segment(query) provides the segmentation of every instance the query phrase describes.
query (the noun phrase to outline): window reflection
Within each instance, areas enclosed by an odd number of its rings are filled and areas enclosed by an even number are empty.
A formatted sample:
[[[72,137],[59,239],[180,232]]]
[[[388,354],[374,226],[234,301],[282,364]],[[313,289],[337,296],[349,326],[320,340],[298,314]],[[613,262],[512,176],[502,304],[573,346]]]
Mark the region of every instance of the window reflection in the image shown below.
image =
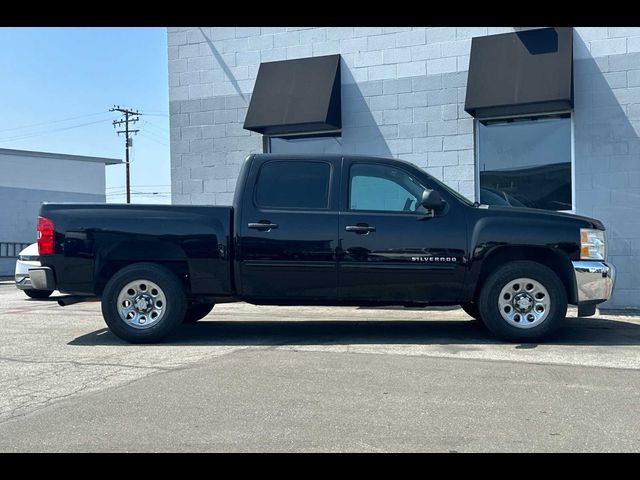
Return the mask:
[[[572,210],[571,161],[571,123],[570,114],[552,116],[494,121],[478,122],[480,191],[480,203],[517,206],[553,210]]]

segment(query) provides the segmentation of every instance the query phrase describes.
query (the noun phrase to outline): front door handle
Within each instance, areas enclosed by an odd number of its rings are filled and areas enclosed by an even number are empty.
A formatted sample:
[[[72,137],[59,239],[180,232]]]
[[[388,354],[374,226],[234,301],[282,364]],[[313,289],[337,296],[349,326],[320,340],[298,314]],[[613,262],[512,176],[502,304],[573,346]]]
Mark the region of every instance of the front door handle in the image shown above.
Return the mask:
[[[256,222],[248,223],[248,228],[263,231],[270,231],[270,230],[278,228],[278,224],[272,223],[269,221],[259,221],[261,222]]]
[[[359,224],[357,225],[347,225],[344,229],[348,232],[353,232],[357,234],[366,235],[377,230],[375,226],[370,226],[366,224]]]

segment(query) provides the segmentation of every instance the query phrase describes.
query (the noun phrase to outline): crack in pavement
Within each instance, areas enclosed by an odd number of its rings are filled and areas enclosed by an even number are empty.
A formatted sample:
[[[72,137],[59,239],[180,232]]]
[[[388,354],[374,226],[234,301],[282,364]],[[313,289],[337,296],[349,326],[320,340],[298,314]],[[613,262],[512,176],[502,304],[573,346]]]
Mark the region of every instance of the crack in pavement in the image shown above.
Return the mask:
[[[29,364],[39,364],[43,365],[56,364],[71,364],[75,366],[106,366],[121,367],[141,369],[164,370],[170,371],[171,367],[150,367],[137,365],[133,365],[114,363],[90,362],[85,362],[73,360],[47,360],[41,361],[29,359],[22,359],[7,357],[0,357],[0,361],[5,361]]]
[[[20,396],[27,397],[26,400],[19,403],[15,406],[10,408],[9,413],[3,412],[0,413],[0,425],[12,420],[34,413],[72,397],[80,396],[85,392],[96,392],[123,385],[118,383],[112,384],[110,379],[122,377],[122,371],[118,371],[108,374],[95,372],[92,377],[83,379],[78,387],[67,393],[45,397],[37,393],[50,393],[46,390],[35,393],[27,392]],[[127,383],[138,380],[147,376],[143,374],[134,378],[130,378]],[[159,370],[149,373],[161,373]],[[103,388],[100,387],[105,384],[109,384]],[[19,414],[20,410],[25,410]]]
[[[91,394],[105,391],[116,388],[123,388],[132,383],[153,375],[186,370],[199,367],[204,361],[210,361],[242,351],[253,349],[249,347],[239,347],[226,352],[203,356],[191,362],[175,367],[151,367],[125,366],[118,364],[108,364],[120,369],[109,374],[95,372],[91,378],[84,379],[79,387],[68,393],[51,397],[35,403],[22,402],[15,407],[11,407],[9,415],[3,418],[7,414],[0,411],[0,425],[16,420],[43,410],[67,399],[80,396],[84,393]],[[125,371],[132,373],[136,371],[140,374],[123,382],[110,383],[111,378],[121,378]],[[36,381],[40,378],[46,378],[55,373],[50,371],[43,371],[38,373],[30,378],[30,382],[24,382],[24,384]],[[48,363],[61,364],[72,364],[77,367],[86,366],[90,364],[74,361],[61,361],[57,362],[32,362],[38,364]],[[37,399],[37,394],[26,392],[22,396],[26,396],[31,400]],[[93,365],[101,367],[106,365],[98,363]],[[17,413],[20,409],[28,409],[23,412]],[[18,363],[33,363],[26,361],[22,361]],[[105,383],[109,384],[101,388],[101,387]],[[44,394],[49,392],[45,389]]]

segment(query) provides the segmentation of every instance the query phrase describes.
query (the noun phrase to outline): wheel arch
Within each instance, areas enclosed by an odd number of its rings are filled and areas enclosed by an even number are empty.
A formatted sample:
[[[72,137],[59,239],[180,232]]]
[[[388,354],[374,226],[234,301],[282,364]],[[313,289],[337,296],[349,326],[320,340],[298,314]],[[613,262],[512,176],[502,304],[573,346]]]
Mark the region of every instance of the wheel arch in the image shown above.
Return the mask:
[[[102,258],[97,258],[95,266],[95,286],[96,294],[101,296],[107,283],[114,274],[127,266],[140,263],[149,263],[164,266],[180,279],[185,289],[190,290],[189,273],[189,268],[186,254],[180,246],[169,242],[140,240],[142,241],[127,241],[120,242],[106,252]]]
[[[498,267],[512,261],[532,261],[543,265],[549,268],[557,275],[564,286],[568,302],[574,304],[577,300],[577,289],[573,272],[573,267],[571,262],[567,255],[547,247],[525,246],[507,246],[497,247],[493,250],[482,260],[482,264],[476,280],[473,295],[474,301],[478,297],[481,287],[490,274],[495,271]]]

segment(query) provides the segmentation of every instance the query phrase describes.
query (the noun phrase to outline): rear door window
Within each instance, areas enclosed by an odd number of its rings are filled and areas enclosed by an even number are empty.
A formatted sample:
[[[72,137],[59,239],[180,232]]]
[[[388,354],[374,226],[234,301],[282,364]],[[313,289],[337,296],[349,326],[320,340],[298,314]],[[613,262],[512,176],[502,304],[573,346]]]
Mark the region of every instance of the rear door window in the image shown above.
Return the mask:
[[[263,208],[288,209],[327,209],[329,205],[329,196],[331,176],[331,164],[324,162],[293,161],[272,161],[264,163],[261,168],[257,179],[254,198],[257,206]]]

